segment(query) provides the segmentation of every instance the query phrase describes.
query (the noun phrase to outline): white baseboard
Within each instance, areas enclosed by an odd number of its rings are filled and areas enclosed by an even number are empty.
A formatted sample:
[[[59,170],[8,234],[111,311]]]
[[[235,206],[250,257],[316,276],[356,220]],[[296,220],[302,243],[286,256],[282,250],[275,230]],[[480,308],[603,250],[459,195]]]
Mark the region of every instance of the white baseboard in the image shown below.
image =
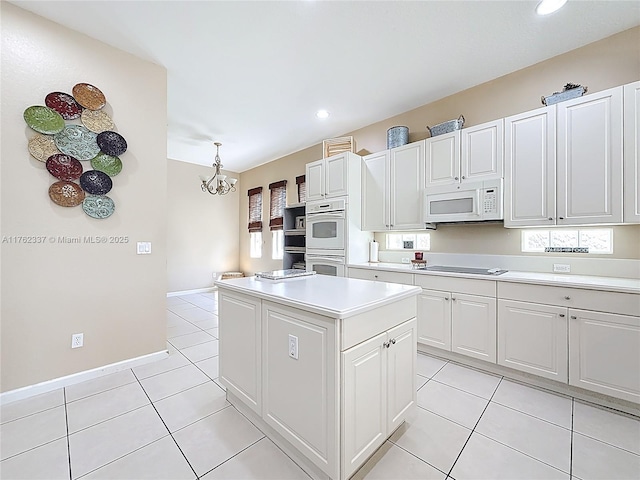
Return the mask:
[[[186,295],[200,293],[205,293],[215,291],[217,290],[217,287],[213,286],[214,287],[209,287],[197,289],[180,291],[170,292],[167,293],[167,297],[170,297]]]
[[[32,385],[1,393],[0,394],[0,405],[6,404],[75,384],[88,380],[159,360],[166,358],[169,356],[167,349],[157,352],[114,363],[50,380]]]

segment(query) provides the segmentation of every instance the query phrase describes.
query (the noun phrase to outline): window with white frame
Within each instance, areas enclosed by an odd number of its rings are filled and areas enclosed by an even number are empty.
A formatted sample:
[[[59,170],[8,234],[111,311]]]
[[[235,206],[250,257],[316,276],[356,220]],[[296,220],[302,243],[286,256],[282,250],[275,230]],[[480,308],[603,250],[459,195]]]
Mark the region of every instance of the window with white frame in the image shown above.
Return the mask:
[[[250,232],[250,258],[262,258],[262,231],[256,232]]]
[[[386,236],[386,249],[389,250],[426,250],[426,251],[430,250],[430,233],[388,233]]]
[[[283,259],[284,245],[284,230],[273,230],[272,233],[272,259],[276,260],[277,259]]]
[[[521,248],[522,252],[549,252],[554,253],[571,252],[601,254],[609,254],[613,253],[613,229],[609,228],[599,228],[595,229],[534,229],[522,231],[522,241]]]

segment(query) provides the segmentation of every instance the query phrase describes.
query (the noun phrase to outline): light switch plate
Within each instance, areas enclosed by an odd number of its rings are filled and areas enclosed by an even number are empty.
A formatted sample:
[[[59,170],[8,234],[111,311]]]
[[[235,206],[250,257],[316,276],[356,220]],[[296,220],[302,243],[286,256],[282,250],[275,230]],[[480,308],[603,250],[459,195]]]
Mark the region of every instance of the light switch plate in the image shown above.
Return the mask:
[[[289,333],[288,340],[289,349],[288,347],[288,353],[290,357],[297,360],[298,358],[298,337],[290,334]]]
[[[151,242],[137,242],[137,254],[140,255],[147,254],[151,254]]]

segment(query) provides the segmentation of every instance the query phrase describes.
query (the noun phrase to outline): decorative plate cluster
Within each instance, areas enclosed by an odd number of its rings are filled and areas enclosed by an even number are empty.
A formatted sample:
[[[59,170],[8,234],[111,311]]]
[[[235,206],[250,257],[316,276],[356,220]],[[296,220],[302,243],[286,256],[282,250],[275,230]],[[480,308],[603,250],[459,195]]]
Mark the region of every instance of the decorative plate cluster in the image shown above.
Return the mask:
[[[116,132],[114,122],[102,109],[106,104],[106,96],[96,87],[86,83],[79,83],[72,88],[72,95],[61,92],[51,92],[45,98],[45,106],[31,106],[24,111],[24,118],[28,126],[37,132],[28,142],[29,153],[36,159],[46,164],[47,170],[58,180],[49,187],[49,195],[52,201],[60,206],[69,207],[81,205],[85,213],[92,218],[106,218],[112,215],[115,209],[115,205],[112,199],[106,195],[113,186],[112,178],[122,171],[122,163],[119,157],[127,150],[127,141]],[[92,169],[84,171],[82,161],[89,161]],[[75,119],[76,123],[66,123]],[[82,126],[76,122],[80,119]]]

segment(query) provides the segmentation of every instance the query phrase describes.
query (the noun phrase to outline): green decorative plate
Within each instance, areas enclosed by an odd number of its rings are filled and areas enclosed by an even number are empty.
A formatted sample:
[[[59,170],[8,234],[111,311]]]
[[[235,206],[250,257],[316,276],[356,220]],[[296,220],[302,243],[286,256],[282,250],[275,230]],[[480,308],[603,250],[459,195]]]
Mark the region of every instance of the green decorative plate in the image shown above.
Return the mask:
[[[39,133],[51,135],[61,132],[65,126],[65,122],[61,115],[52,109],[44,106],[30,106],[25,111],[23,116],[28,126]]]
[[[102,152],[95,157],[91,160],[91,165],[94,169],[105,173],[111,177],[118,175],[122,169],[122,163],[119,157],[115,156],[108,155]]]

